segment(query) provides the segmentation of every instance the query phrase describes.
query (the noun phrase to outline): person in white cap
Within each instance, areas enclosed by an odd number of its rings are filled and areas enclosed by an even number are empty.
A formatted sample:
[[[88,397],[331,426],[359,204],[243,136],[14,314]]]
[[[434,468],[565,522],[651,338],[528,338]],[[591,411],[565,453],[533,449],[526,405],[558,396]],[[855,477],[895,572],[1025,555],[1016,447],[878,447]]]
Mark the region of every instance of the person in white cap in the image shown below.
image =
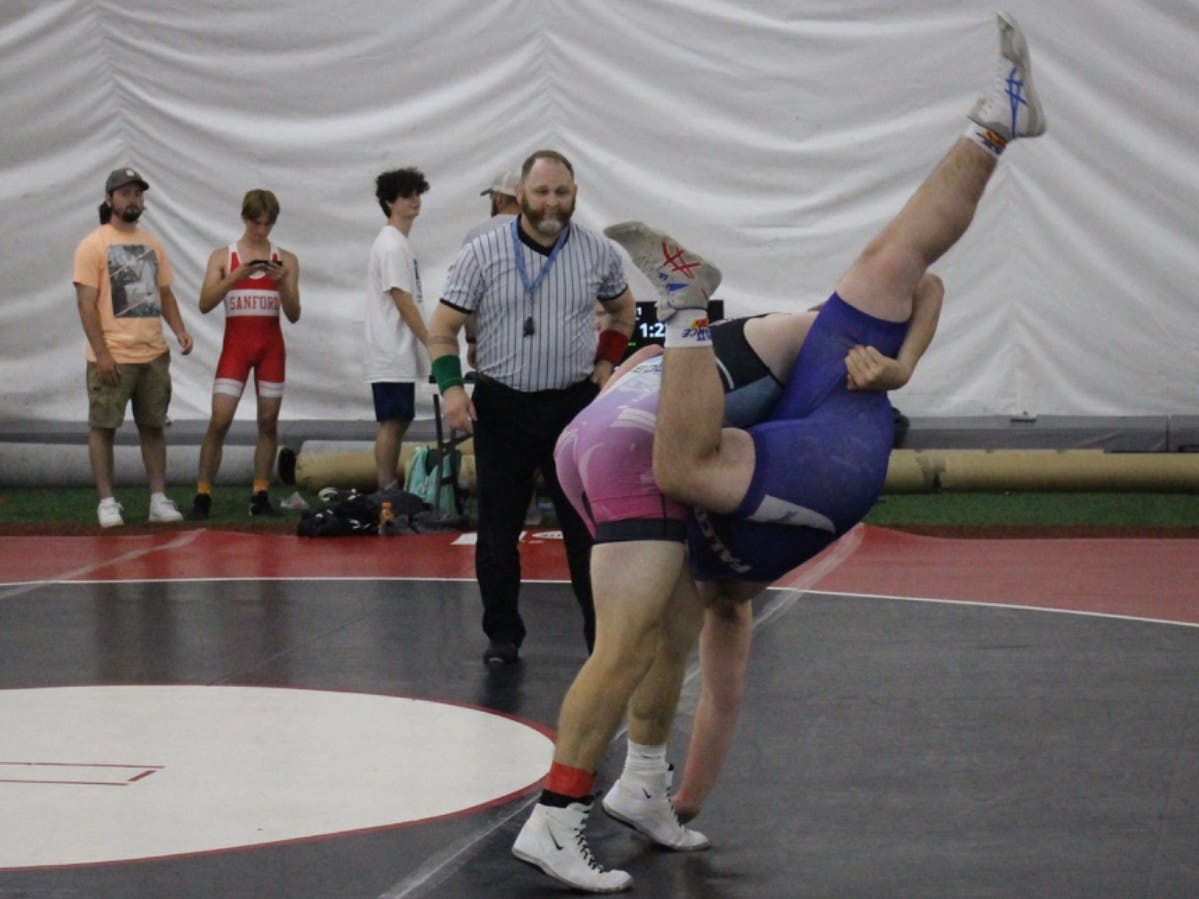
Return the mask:
[[[516,198],[516,188],[521,178],[519,169],[504,172],[496,176],[489,187],[480,192],[480,196],[490,197],[490,218],[471,228],[463,238],[462,247],[477,237],[508,224],[516,218],[520,211],[520,205]],[[476,338],[474,328],[474,317],[470,316],[467,321],[464,328],[466,342],[468,347],[467,360],[472,368],[477,365],[476,348]],[[530,513],[536,506],[536,496],[530,504]],[[534,523],[529,521],[526,515],[526,523]]]
[[[490,218],[480,223],[468,231],[462,242],[463,246],[476,237],[509,223],[520,213],[520,207],[516,197],[516,189],[520,181],[520,170],[510,170],[500,174],[494,179],[489,187],[480,192],[480,196],[490,196]]]
[[[99,497],[98,517],[101,527],[123,526],[122,507],[114,498],[114,433],[124,420],[126,406],[132,406],[151,494],[148,519],[152,522],[179,522],[183,516],[165,492],[166,442],[164,430],[171,393],[170,355],[161,324],[165,319],[185,356],[194,347],[171,287],[174,275],[160,239],[137,227],[149,183],[132,167],[112,170],[105,183],[105,200],[99,207],[100,225],[80,242],[74,256],[73,277],[79,314],[87,343],[86,349],[89,408],[89,458]]]

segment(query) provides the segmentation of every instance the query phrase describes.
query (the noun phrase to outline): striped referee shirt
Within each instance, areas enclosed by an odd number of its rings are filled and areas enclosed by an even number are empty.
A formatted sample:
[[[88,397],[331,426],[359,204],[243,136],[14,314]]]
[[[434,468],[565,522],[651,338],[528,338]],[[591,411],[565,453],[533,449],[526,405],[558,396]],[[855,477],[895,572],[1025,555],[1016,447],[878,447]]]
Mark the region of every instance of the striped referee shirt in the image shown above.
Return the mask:
[[[477,370],[512,389],[527,392],[566,388],[589,377],[594,369],[597,334],[595,327],[595,302],[614,300],[628,289],[620,258],[607,237],[570,223],[561,238],[562,245],[548,273],[531,295],[527,295],[514,255],[512,228],[517,227],[527,280],[533,284],[549,258],[550,250],[528,239],[519,229],[519,221],[478,236],[464,245],[447,275],[447,283],[441,302],[461,312],[475,315]],[[526,320],[533,320],[533,334],[526,334]]]

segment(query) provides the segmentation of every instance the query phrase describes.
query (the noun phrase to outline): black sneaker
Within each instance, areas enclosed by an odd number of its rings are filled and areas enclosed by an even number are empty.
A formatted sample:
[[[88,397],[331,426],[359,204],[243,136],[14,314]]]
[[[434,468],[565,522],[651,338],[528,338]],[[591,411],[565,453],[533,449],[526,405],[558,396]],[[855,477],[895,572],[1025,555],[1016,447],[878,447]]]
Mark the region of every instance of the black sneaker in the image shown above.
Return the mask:
[[[518,647],[513,643],[492,640],[483,656],[483,662],[489,666],[498,667],[516,663],[519,659]]]
[[[259,491],[252,495],[249,508],[249,515],[257,517],[281,517],[282,513],[277,510],[271,503],[267,491]]]
[[[212,500],[211,495],[197,493],[194,498],[192,508],[187,517],[188,521],[205,521],[209,519]]]

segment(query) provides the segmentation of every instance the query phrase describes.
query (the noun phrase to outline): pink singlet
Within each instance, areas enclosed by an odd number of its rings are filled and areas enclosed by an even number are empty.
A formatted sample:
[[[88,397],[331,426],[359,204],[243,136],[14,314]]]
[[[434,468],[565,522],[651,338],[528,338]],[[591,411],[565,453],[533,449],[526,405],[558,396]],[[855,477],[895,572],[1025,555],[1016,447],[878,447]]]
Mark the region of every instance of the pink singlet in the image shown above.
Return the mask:
[[[660,494],[652,475],[653,442],[661,377],[661,356],[640,364],[578,414],[559,438],[555,452],[557,474],[563,490],[599,542],[644,539],[682,539],[686,507]]]

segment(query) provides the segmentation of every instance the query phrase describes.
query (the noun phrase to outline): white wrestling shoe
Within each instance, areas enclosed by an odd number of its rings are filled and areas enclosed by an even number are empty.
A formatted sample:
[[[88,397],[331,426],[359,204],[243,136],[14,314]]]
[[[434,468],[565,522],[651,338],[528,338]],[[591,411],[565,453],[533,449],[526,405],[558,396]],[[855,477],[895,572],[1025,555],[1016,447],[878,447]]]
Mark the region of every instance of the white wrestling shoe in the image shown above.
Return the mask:
[[[1011,14],[997,13],[1000,42],[1000,57],[993,82],[978,100],[968,115],[969,119],[997,138],[997,148],[1000,152],[1006,144],[1017,137],[1034,137],[1046,132],[1046,121],[1044,111],[1033,85],[1029,49],[1023,33]]]
[[[577,890],[595,893],[614,893],[630,889],[634,880],[627,872],[604,868],[592,855],[584,833],[591,807],[591,802],[573,802],[564,809],[537,803],[513,844],[512,854],[518,859],[536,867],[549,876]]]
[[[665,322],[681,309],[706,309],[709,300],[721,281],[721,273],[717,268],[696,254],[686,250],[671,237],[640,222],[629,221],[604,228],[605,235],[626,249],[635,264],[658,289],[657,312],[658,321]]]
[[[670,799],[669,789],[671,785],[673,766],[664,772],[649,774],[634,779],[623,774],[603,798],[602,806],[609,816],[647,836],[659,845],[677,851],[696,851],[710,848],[710,840],[701,833],[681,825]]]
[[[122,516],[123,508],[115,499],[111,498],[100,501],[98,507],[98,518],[100,526],[104,528],[123,526],[125,523]]]
[[[151,496],[149,508],[148,521],[158,523],[176,522],[184,520],[174,501],[163,494],[156,494]]]

